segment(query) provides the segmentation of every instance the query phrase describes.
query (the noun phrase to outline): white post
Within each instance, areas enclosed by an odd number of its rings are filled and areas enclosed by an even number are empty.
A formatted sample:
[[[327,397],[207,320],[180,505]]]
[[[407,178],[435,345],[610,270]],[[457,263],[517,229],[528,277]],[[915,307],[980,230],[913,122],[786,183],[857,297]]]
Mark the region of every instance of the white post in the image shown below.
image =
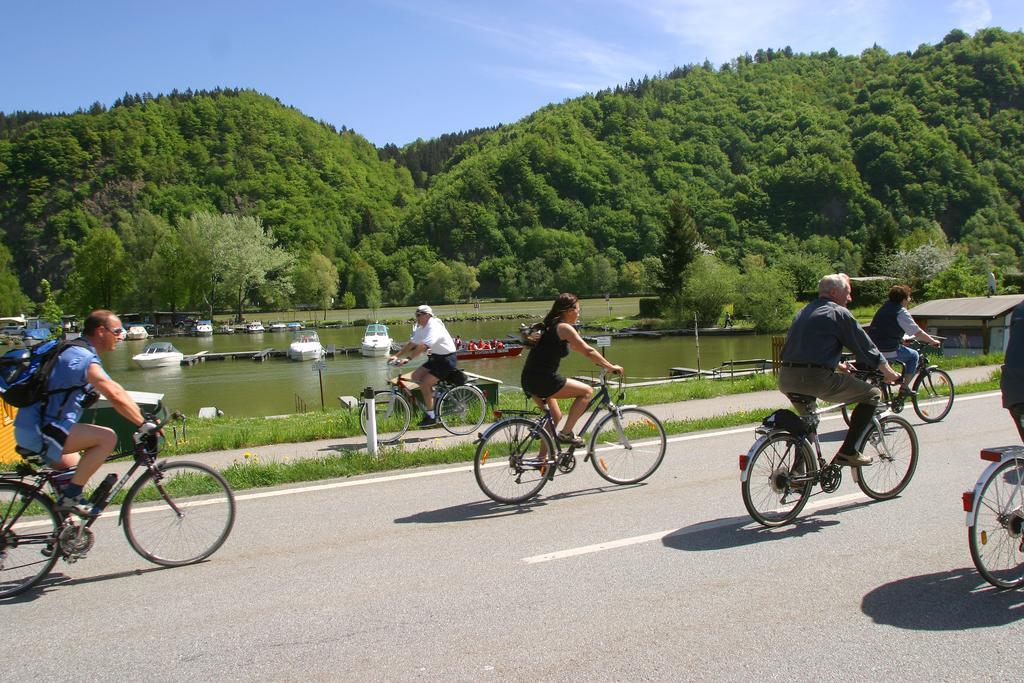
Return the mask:
[[[370,455],[377,455],[377,436],[374,391],[372,387],[366,387],[363,392],[364,406],[367,417],[367,450]]]

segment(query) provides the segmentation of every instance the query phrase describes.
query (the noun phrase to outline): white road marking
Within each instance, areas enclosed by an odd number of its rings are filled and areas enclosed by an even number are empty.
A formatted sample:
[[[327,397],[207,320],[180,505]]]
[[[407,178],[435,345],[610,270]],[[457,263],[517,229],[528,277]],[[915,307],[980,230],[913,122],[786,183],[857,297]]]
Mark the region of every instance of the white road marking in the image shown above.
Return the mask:
[[[529,564],[536,564],[561,559],[660,540],[668,537],[681,536],[717,528],[736,525],[736,519],[721,519],[697,524],[682,531],[676,529],[661,531],[643,535],[620,539],[523,558],[523,562]],[[854,493],[810,503],[805,506],[804,511],[828,507],[837,507],[850,502],[869,499],[862,493]]]

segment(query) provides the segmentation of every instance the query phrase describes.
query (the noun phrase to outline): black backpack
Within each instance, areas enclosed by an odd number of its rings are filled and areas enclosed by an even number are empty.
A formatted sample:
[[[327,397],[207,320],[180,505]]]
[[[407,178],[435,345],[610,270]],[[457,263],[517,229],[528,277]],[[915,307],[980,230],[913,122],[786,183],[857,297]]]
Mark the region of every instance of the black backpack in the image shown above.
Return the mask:
[[[48,390],[48,379],[61,353],[73,346],[89,348],[88,343],[82,339],[76,339],[69,342],[48,341],[38,345],[32,349],[17,349],[9,352],[0,357],[0,397],[3,401],[16,408],[24,408],[45,400],[53,393]],[[58,390],[66,394],[81,389],[87,385],[81,385]]]
[[[536,346],[547,329],[543,322],[538,322],[530,325],[520,324],[520,328],[519,332],[522,343],[526,346],[531,348]]]

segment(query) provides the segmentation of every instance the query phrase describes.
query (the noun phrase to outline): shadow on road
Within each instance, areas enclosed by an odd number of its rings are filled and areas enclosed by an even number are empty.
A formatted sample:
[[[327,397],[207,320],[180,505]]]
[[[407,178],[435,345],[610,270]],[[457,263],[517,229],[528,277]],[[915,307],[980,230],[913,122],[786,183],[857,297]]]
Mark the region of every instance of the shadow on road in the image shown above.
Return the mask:
[[[827,519],[844,511],[868,505],[871,501],[860,501],[830,508],[817,509],[803,514],[792,523],[781,527],[769,528],[763,527],[747,516],[734,517],[703,522],[684,527],[664,537],[661,542],[666,547],[678,550],[695,551],[706,551],[733,548],[790,538],[798,538],[840,524],[839,519]]]
[[[862,611],[876,623],[905,629],[929,631],[946,631],[1007,625],[1019,621],[1024,615],[1024,591],[1001,591],[989,585],[972,567],[912,577],[883,585],[865,595],[862,601]]]
[[[487,500],[425,511],[394,519],[395,523],[440,523],[486,519],[491,519],[528,513],[547,504],[558,500],[593,494],[629,490],[646,485],[641,484],[598,487],[559,493],[548,496],[542,494],[521,504],[505,504]]]
[[[15,604],[32,602],[49,592],[61,588],[87,584],[136,576],[169,569],[170,567],[157,566],[144,569],[129,570],[76,579],[72,579],[65,574],[58,572],[52,572],[38,584],[24,593],[5,600],[0,600],[0,605]]]

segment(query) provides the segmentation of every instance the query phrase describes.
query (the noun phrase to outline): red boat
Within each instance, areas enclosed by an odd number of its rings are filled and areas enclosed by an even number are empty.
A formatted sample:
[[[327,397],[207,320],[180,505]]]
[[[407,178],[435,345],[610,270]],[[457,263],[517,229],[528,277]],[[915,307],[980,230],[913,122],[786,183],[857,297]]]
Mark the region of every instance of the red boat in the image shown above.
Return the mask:
[[[521,354],[524,346],[516,344],[509,344],[501,348],[478,349],[470,350],[463,346],[458,349],[457,354],[458,361],[508,357],[514,357]]]

